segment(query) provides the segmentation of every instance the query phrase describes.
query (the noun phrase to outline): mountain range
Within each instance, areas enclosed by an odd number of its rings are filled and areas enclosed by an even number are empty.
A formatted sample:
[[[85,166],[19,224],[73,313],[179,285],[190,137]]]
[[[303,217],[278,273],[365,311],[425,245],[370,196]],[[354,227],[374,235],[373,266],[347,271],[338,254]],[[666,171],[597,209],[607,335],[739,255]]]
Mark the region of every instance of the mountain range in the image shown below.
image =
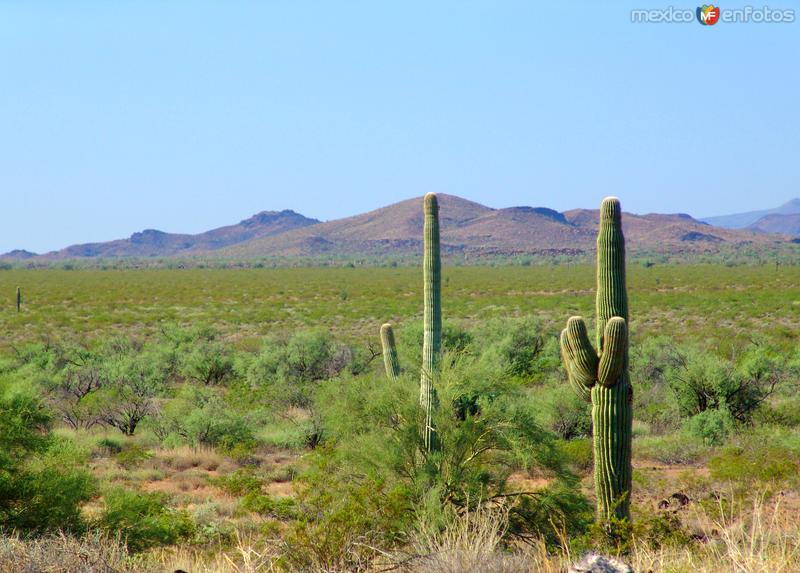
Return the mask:
[[[728,215],[710,217],[702,219],[702,221],[716,226],[734,229],[748,229],[768,233],[783,233],[793,235],[800,235],[800,198],[795,198],[780,206],[772,209],[760,210]]]
[[[338,255],[417,255],[421,250],[422,226],[422,198],[418,197],[355,216],[324,222],[309,218],[290,210],[261,212],[236,224],[214,229],[198,234],[176,234],[150,229],[135,233],[128,238],[106,242],[75,245],[41,255],[18,249],[1,256],[6,259],[44,261],[75,259],[127,257],[188,257],[211,256],[218,258],[249,259],[274,256],[291,257]],[[580,255],[594,250],[598,221],[598,210],[577,209],[561,212],[543,207],[515,207],[495,209],[453,195],[439,194],[442,248],[444,254],[485,255]],[[753,228],[727,228],[721,225],[697,220],[686,214],[624,214],[623,221],[629,251],[671,254],[718,252],[728,247],[768,245],[792,242],[793,230],[800,230],[800,200],[796,200],[799,221],[776,234],[770,230],[752,226],[768,217],[788,215],[784,211],[772,210],[747,224]],[[743,221],[743,213],[735,222]]]
[[[72,245],[60,250],[38,256],[25,250],[16,250],[6,254],[2,257],[26,260],[34,257],[52,259],[98,258],[125,257],[165,257],[181,255],[194,255],[210,252],[232,245],[283,233],[306,226],[318,224],[318,220],[305,217],[290,210],[282,211],[264,211],[233,225],[221,227],[197,234],[175,234],[152,229],[147,229],[133,234],[128,238],[103,242]]]

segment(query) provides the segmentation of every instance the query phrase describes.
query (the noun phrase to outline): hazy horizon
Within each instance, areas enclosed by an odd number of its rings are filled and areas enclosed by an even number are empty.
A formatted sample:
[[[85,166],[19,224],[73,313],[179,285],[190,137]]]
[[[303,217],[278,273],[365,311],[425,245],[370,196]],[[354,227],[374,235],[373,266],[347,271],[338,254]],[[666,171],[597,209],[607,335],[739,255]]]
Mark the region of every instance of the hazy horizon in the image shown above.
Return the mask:
[[[0,7],[0,70],[6,80],[0,96],[0,114],[5,136],[0,141],[0,181],[7,215],[0,238],[0,253],[19,248],[43,253],[73,244],[119,239],[146,228],[190,234],[237,222],[261,211],[289,209],[324,221],[354,215],[432,191],[457,195],[495,208],[526,205],[557,209],[595,208],[604,195],[618,195],[630,212],[685,212],[699,218],[776,207],[799,195],[800,168],[795,160],[800,130],[800,80],[794,72],[800,49],[799,24],[632,24],[631,9],[668,7],[627,2],[611,7],[579,2],[564,6],[513,2],[491,5],[477,2],[305,4],[181,1],[165,5],[81,0],[67,4],[13,0]]]

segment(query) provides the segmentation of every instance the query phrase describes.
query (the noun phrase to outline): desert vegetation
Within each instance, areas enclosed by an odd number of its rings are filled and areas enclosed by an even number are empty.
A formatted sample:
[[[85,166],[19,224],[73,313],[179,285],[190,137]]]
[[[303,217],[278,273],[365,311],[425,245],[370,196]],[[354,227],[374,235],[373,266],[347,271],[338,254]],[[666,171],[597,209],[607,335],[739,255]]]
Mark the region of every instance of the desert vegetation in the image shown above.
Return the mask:
[[[90,571],[89,564],[103,563],[106,571],[560,571],[590,551],[616,556],[640,571],[794,571],[800,563],[800,452],[799,269],[793,266],[625,265],[618,202],[605,202],[601,214],[598,265],[448,267],[440,264],[436,197],[427,197],[423,268],[100,270],[2,270],[0,288],[8,297],[0,318],[4,334],[0,366],[0,568],[4,571]],[[592,325],[599,335],[593,346],[587,336]],[[17,311],[18,284],[26,298]]]

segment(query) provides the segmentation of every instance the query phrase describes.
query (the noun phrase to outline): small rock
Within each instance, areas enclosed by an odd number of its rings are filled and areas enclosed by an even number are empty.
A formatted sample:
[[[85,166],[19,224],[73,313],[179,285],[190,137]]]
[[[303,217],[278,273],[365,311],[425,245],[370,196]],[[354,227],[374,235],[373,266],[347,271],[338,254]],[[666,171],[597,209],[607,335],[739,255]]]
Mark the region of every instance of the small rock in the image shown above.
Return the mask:
[[[616,559],[595,554],[588,554],[579,562],[571,566],[568,573],[634,573],[632,569],[624,563]]]
[[[684,506],[688,505],[690,501],[689,497],[685,494],[681,492],[675,492],[669,498],[674,499],[678,502],[680,506]]]

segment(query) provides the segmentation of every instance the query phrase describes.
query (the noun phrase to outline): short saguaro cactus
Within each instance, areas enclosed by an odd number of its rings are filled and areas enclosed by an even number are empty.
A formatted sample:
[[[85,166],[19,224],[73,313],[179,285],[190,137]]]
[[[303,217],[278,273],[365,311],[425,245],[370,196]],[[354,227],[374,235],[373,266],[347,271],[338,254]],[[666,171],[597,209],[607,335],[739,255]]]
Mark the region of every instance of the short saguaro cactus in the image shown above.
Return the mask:
[[[393,329],[390,323],[382,324],[380,331],[384,364],[387,376],[391,380],[396,380],[400,375],[400,369],[396,347],[395,339]]]

